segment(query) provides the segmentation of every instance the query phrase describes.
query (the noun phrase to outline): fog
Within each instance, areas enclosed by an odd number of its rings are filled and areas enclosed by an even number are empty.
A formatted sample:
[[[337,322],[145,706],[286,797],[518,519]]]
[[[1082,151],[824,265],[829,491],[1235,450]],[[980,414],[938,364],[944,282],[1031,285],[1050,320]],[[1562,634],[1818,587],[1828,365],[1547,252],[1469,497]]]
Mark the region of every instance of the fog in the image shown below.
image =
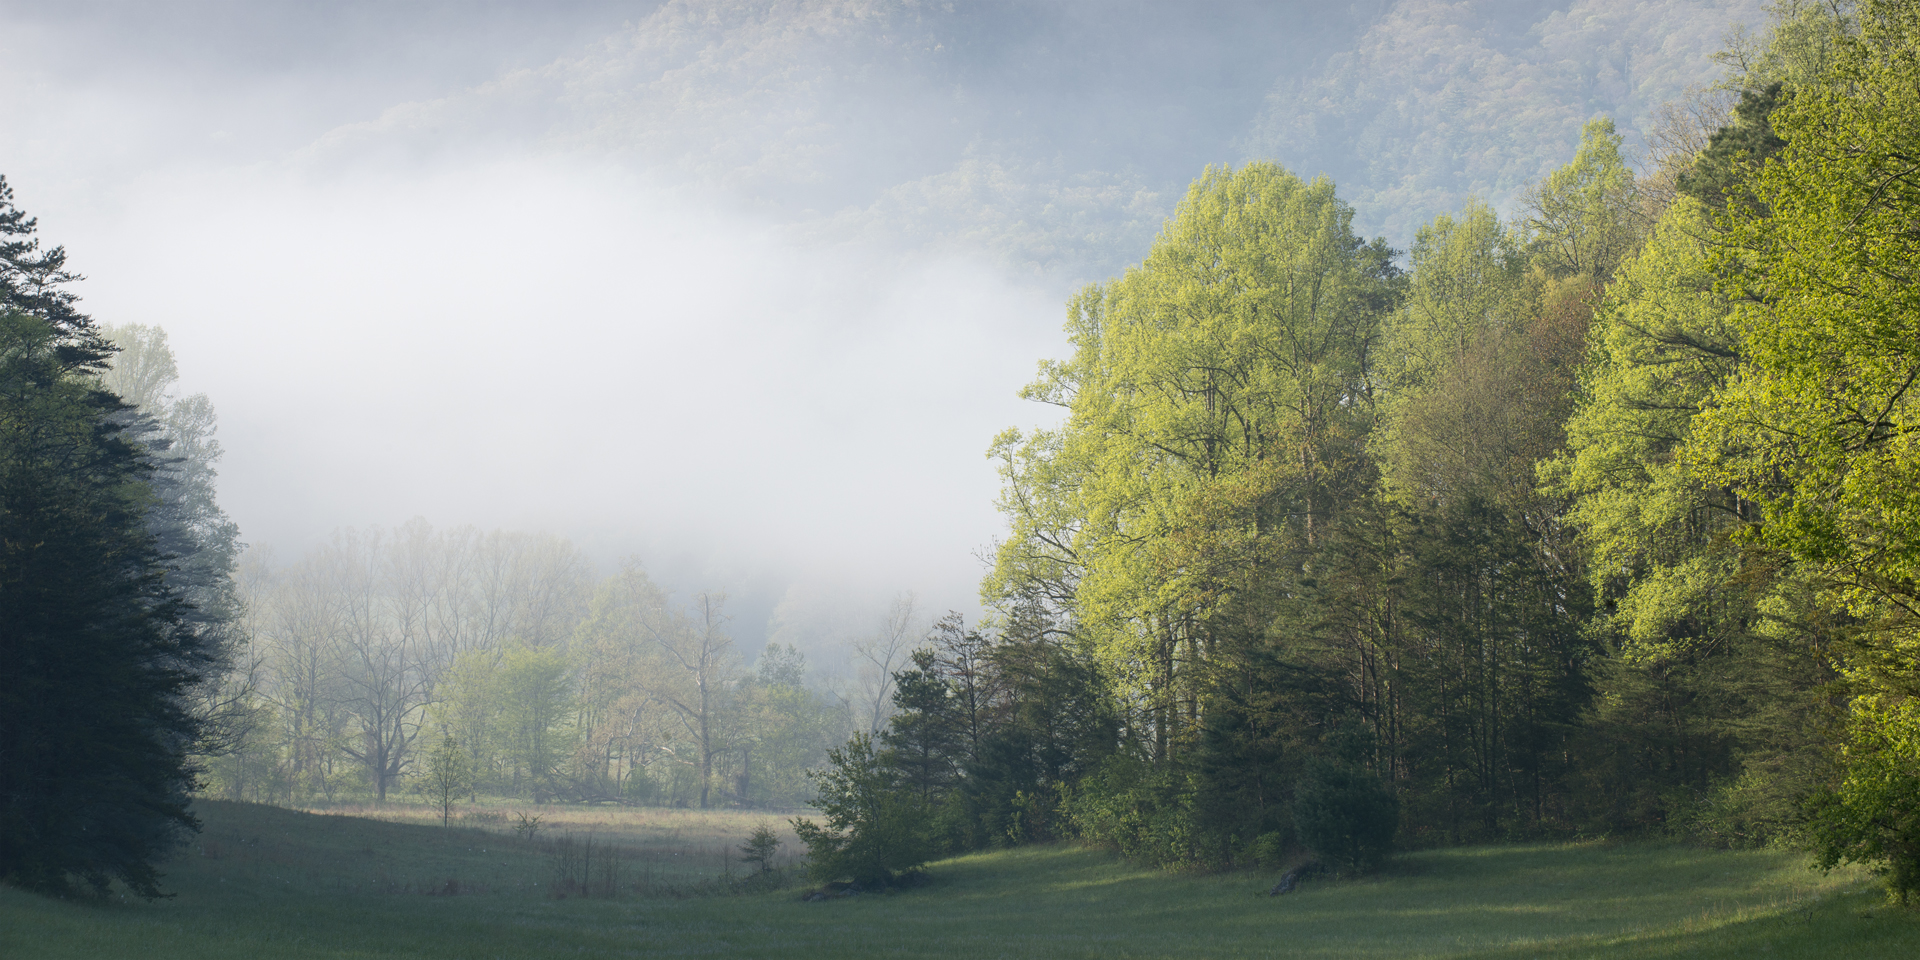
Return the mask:
[[[221,414],[222,500],[250,543],[293,556],[343,526],[428,521],[557,532],[605,563],[636,555],[673,588],[731,590],[742,647],[753,650],[780,605],[783,623],[851,623],[909,589],[925,611],[976,610],[981,561],[1000,530],[986,445],[1001,428],[1048,422],[1050,411],[1015,399],[1039,359],[1060,354],[1063,296],[1140,258],[1186,182],[1207,165],[1266,156],[1352,185],[1360,227],[1404,246],[1418,221],[1476,192],[1508,205],[1518,187],[1570,156],[1579,121],[1611,111],[1632,138],[1650,106],[1714,74],[1705,56],[1757,3],[1652,3],[1622,14],[1598,3],[1129,4],[701,3],[0,4],[0,169],[49,242],[68,246],[87,310],[103,322],[160,324],[170,332],[186,392],[208,392]],[[1445,62],[1405,81],[1432,115],[1410,118],[1364,82],[1409,43]],[[1535,98],[1511,119],[1450,114],[1447,82]],[[1490,159],[1448,161],[1433,144],[1479,121]]]

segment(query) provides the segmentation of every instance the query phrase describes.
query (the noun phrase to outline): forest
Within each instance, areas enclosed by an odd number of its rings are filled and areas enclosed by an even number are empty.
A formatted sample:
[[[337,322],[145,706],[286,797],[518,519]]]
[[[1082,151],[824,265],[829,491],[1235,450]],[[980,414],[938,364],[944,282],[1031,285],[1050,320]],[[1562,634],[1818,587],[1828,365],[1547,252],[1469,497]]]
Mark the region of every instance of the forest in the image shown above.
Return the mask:
[[[604,578],[579,548],[555,535],[430,526],[352,529],[287,563],[247,551],[213,495],[219,445],[209,398],[173,396],[175,358],[159,328],[99,325],[78,310],[62,248],[44,249],[0,180],[4,341],[0,346],[0,661],[16,665],[0,697],[0,878],[30,889],[159,892],[152,865],[193,821],[193,796],[297,806],[414,797],[448,811],[486,796],[544,802],[756,809],[790,817],[816,879],[881,887],[963,852],[1069,840],[1173,871],[1209,872],[1316,862],[1349,874],[1377,869],[1398,851],[1516,840],[1664,836],[1713,847],[1806,849],[1819,865],[1867,864],[1902,903],[1920,887],[1920,399],[1919,259],[1920,9],[1890,0],[1782,5],[1768,31],[1729,44],[1726,81],[1666,105],[1639,158],[1607,116],[1586,121],[1571,161],[1521,192],[1509,216],[1478,200],[1425,222],[1406,251],[1359,235],[1334,183],[1261,160],[1206,169],[1136,264],[1068,301],[1069,357],[1045,361],[1021,396],[1059,411],[1055,426],[1004,432],[990,444],[1006,526],[981,587],[987,616],[924,621],[904,597],[857,642],[855,677],[832,681],[792,647],[735,650],[724,593],[674,596],[632,561]]]

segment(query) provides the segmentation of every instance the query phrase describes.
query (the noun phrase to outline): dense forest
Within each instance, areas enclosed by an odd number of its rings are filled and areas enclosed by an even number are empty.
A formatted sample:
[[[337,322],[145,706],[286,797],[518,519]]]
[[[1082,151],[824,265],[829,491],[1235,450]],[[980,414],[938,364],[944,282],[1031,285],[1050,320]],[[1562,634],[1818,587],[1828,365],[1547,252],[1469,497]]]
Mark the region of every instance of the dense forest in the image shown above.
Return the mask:
[[[0,204],[7,237],[4,367],[5,658],[48,686],[10,686],[0,704],[4,877],[44,889],[117,878],[148,894],[166,831],[190,824],[186,792],[291,804],[422,794],[447,809],[461,797],[819,810],[794,821],[819,876],[882,883],[948,852],[1071,838],[1179,870],[1320,863],[1363,871],[1402,847],[1509,839],[1661,833],[1719,845],[1803,844],[1819,862],[1883,866],[1897,896],[1920,890],[1920,712],[1912,700],[1920,581],[1919,308],[1911,292],[1914,148],[1920,137],[1920,11],[1875,1],[1782,5],[1765,35],[1734,38],[1725,84],[1666,105],[1639,172],[1611,119],[1586,120],[1572,160],[1521,191],[1512,218],[1475,199],[1418,227],[1408,250],[1361,236],[1334,183],[1262,161],[1206,170],[1138,263],[1068,302],[1069,358],[1045,362],[1023,396],[1060,410],[1057,426],[1002,434],[992,445],[1008,527],[984,583],[985,622],[945,616],[923,635],[904,601],[859,646],[864,685],[824,684],[792,648],[769,647],[748,670],[717,592],[674,599],[634,563],[603,579],[565,539],[469,529],[348,530],[290,564],[244,557],[214,498],[213,409],[205,397],[173,398],[173,357],[158,329],[99,327],[73,310],[62,250],[39,251],[24,213]],[[126,703],[146,754],[102,757],[88,771],[136,770],[137,797],[69,810],[60,771],[125,730],[46,722],[48,704]],[[87,643],[140,665],[105,678],[75,665]],[[78,837],[91,824],[116,824],[126,839],[108,852]]]
[[[1025,395],[1064,409],[1062,425],[997,440],[1010,531],[984,587],[998,615],[988,634],[949,631],[903,675],[890,729],[838,751],[810,843],[835,871],[878,877],[945,850],[1043,837],[1075,837],[1173,867],[1214,868],[1289,861],[1303,850],[1360,869],[1399,845],[1662,831],[1717,844],[1806,843],[1826,862],[1876,862],[1902,897],[1920,885],[1913,701],[1915,322],[1909,286],[1919,15],[1905,4],[1787,6],[1769,36],[1733,49],[1728,85],[1668,106],[1646,173],[1636,176],[1608,119],[1587,122],[1574,160],[1527,190],[1511,223],[1477,202],[1423,225],[1406,256],[1358,236],[1333,184],[1262,162],[1209,170],[1191,189],[1142,262],[1070,302],[1072,357],[1045,364]]]

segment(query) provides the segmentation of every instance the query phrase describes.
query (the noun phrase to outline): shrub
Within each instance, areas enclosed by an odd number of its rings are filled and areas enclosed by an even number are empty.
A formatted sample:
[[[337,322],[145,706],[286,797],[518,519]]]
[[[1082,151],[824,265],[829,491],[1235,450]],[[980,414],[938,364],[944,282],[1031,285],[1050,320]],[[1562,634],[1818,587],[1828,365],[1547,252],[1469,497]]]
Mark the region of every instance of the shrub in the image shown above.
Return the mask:
[[[815,879],[828,881],[847,879],[866,886],[883,886],[931,858],[934,848],[927,834],[928,812],[909,789],[874,753],[872,738],[858,733],[843,748],[829,751],[829,766],[809,773],[819,789],[818,805],[827,818],[825,827],[800,817],[791,821],[798,837],[808,848],[810,872]]]
[[[745,863],[756,864],[760,873],[765,873],[773,869],[775,855],[782,842],[769,824],[762,823],[756,827],[746,842],[740,846],[741,861]]]
[[[1386,784],[1361,764],[1323,760],[1311,764],[1305,777],[1295,786],[1294,817],[1298,838],[1320,858],[1345,869],[1362,872],[1375,868],[1392,854],[1399,814],[1397,797]]]
[[[1829,869],[1843,862],[1863,863],[1876,869],[1883,877],[1891,897],[1904,905],[1920,887],[1920,774],[1920,704],[1909,698],[1890,704],[1880,697],[1870,696],[1856,700],[1844,757],[1845,771],[1840,784],[1816,794],[1807,804],[1808,832],[1819,868]]]

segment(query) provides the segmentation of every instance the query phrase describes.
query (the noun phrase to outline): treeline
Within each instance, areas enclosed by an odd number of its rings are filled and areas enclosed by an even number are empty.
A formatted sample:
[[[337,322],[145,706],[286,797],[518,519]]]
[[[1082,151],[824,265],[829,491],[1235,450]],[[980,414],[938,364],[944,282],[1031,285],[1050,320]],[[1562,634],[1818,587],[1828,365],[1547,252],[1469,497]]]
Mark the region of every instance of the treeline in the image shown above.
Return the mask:
[[[145,426],[142,438],[166,454],[154,476],[173,525],[154,527],[189,576],[194,613],[223,652],[219,668],[194,688],[202,729],[194,757],[199,791],[230,799],[285,804],[361,801],[430,792],[432,753],[458,753],[459,764],[437,766],[443,800],[448,770],[458,768],[459,793],[538,801],[790,808],[810,802],[814,790],[804,774],[855,729],[874,729],[888,718],[891,672],[920,640],[911,598],[901,598],[866,637],[851,637],[859,678],[811,676],[803,655],[789,646],[769,646],[749,668],[730,635],[724,595],[704,593],[678,605],[635,563],[604,579],[568,540],[548,534],[435,528],[420,518],[393,530],[348,528],[291,563],[275,564],[267,550],[242,558],[237,529],[213,499],[220,451],[212,402],[204,395],[176,397],[177,363],[162,328],[123,324],[98,330],[114,355],[91,374]],[[180,524],[191,524],[198,546],[184,550]]]
[[[1073,356],[1046,364],[1024,396],[1062,408],[1061,425],[996,441],[1010,531],[984,587],[1000,620],[988,636],[953,633],[901,678],[890,730],[839,750],[821,788],[826,824],[805,827],[821,872],[878,879],[944,850],[1070,834],[1166,866],[1216,868],[1318,856],[1362,867],[1392,845],[1665,831],[1723,844],[1800,841],[1824,859],[1890,863],[1897,893],[1920,887],[1920,728],[1913,703],[1920,491],[1920,306],[1912,291],[1915,147],[1920,129],[1920,14],[1904,4],[1786,6],[1767,43],[1731,51],[1732,88],[1672,106],[1647,175],[1635,176],[1608,121],[1589,122],[1573,161],[1530,190],[1512,223],[1479,204],[1427,224],[1406,256],[1355,236],[1332,184],[1257,162],[1200,178],[1141,264],[1069,302]]]
[[[251,563],[245,570],[245,677],[246,734],[233,749],[208,760],[204,789],[216,796],[280,804],[381,800],[427,790],[433,751],[457,751],[458,788],[454,794],[519,798],[540,802],[594,802],[686,806],[798,807],[814,797],[804,771],[824,763],[826,749],[887,718],[887,701],[811,672],[802,654],[791,646],[769,645],[749,667],[732,639],[724,594],[700,594],[678,603],[634,563],[603,579],[571,543],[557,536],[462,528],[439,530],[418,519],[394,530],[345,530],[292,564]],[[911,603],[902,600],[856,648],[891,670],[917,641]]]

